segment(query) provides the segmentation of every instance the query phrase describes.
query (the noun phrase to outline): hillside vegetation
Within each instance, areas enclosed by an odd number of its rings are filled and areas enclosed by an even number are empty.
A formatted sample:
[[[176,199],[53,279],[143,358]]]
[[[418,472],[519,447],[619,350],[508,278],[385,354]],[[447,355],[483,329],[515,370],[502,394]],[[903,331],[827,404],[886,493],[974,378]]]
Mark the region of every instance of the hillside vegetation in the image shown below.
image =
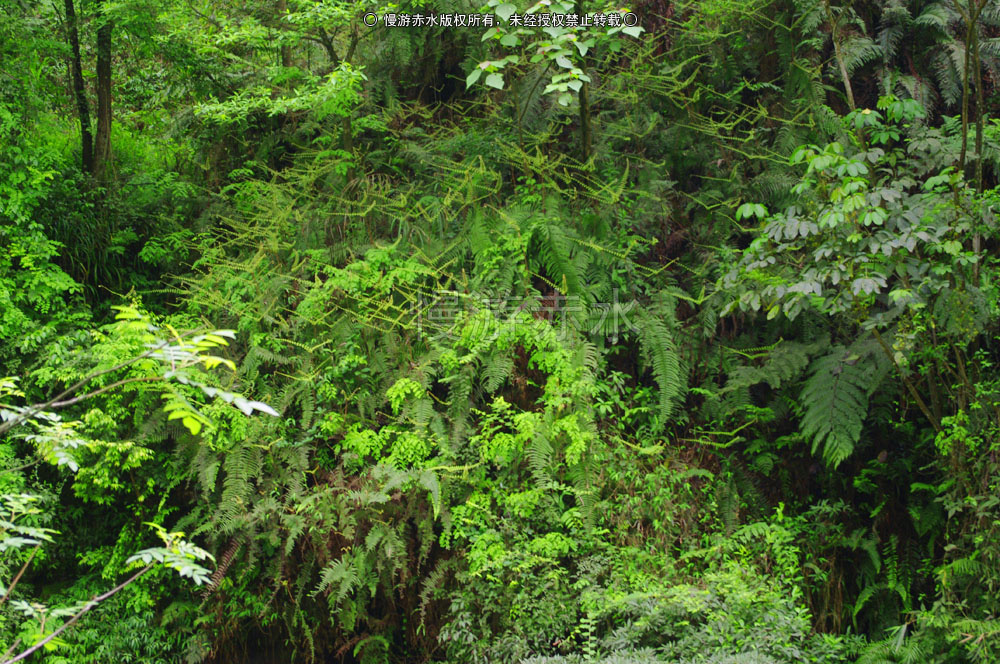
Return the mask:
[[[454,0],[60,0],[0,0],[0,662],[93,663],[625,664],[988,663],[1000,661],[1000,119],[1000,2],[989,0],[643,0],[627,7],[561,0],[524,4]]]

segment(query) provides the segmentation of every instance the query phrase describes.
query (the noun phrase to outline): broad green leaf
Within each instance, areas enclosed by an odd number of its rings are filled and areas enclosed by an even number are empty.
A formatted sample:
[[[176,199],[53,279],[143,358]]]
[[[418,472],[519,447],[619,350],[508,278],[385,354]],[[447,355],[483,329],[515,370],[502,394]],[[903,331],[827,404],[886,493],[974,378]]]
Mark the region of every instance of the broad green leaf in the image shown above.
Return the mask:
[[[510,17],[517,9],[516,5],[509,3],[505,3],[498,6],[493,12],[503,21],[508,21]]]
[[[197,435],[200,431],[203,425],[198,420],[193,417],[186,416],[182,420],[182,424],[189,430],[192,435]]]

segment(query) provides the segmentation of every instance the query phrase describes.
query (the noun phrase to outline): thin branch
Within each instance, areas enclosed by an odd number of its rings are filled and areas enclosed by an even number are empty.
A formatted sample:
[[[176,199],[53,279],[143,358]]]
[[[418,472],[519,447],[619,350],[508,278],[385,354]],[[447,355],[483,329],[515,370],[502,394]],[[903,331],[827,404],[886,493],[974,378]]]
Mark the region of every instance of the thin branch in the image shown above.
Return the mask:
[[[13,658],[6,660],[1,664],[13,664],[26,658],[45,646],[78,621],[81,617],[103,601],[111,597],[132,583],[154,567],[150,564],[120,584],[103,594],[94,597],[75,615],[45,638]]]
[[[332,65],[335,68],[339,66],[340,60],[337,54],[332,40],[333,36],[326,32],[325,28],[319,27],[319,38],[317,39],[310,36],[306,36],[307,39],[318,41],[321,43],[326,51]]]
[[[142,382],[159,381],[166,380],[161,376],[150,376],[148,377],[137,377],[120,380],[86,394],[68,400],[56,402],[50,404],[50,408],[60,408],[75,404],[106,392],[120,386],[131,383]]]
[[[21,424],[38,413],[53,407],[62,407],[83,400],[83,398],[72,399],[64,401],[65,397],[75,392],[93,380],[101,376],[118,371],[170,346],[170,341],[164,340],[141,354],[107,369],[86,376],[46,402],[28,407],[25,411],[18,416],[0,425],[0,435],[4,434],[14,427]],[[198,334],[198,330],[193,330],[183,333],[179,333],[171,329],[174,338],[179,342],[186,337]],[[91,395],[99,394],[104,390],[98,390]],[[162,377],[156,377],[157,381]],[[130,382],[135,379],[129,379]]]
[[[36,459],[32,461],[15,467],[0,470],[0,475],[8,473],[17,472],[31,467],[40,463],[42,459]]]
[[[7,588],[4,594],[0,599],[0,606],[2,606],[7,600],[29,565],[40,548],[41,544],[37,544],[34,548],[28,558],[24,563],[15,577]]]
[[[540,75],[529,92],[523,108],[517,119],[518,126],[520,127],[522,121],[527,109],[530,100],[538,86],[550,69],[552,63],[550,61]]]
[[[79,389],[91,381],[103,375],[117,371],[151,355],[151,354],[168,346],[169,342],[162,342],[161,344],[148,350],[140,355],[125,361],[111,368],[86,376],[48,401],[41,404],[36,404],[30,407],[18,417],[0,425],[0,436],[15,426],[22,423],[34,415],[51,407],[65,397]]]
[[[9,657],[11,653],[13,653],[22,640],[19,636],[11,645],[4,654],[3,657]]]
[[[872,327],[872,332],[880,345],[884,353],[892,363],[917,405],[928,420],[936,433],[939,433],[942,429],[938,420],[930,410],[908,377],[904,375],[892,351],[876,328]]]

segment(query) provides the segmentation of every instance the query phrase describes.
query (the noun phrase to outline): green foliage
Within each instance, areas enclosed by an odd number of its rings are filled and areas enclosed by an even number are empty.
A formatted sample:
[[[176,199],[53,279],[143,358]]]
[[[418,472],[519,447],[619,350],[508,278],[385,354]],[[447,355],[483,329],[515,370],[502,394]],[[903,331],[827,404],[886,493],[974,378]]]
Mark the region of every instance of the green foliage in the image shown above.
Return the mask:
[[[887,372],[888,363],[880,354],[874,342],[863,342],[848,347],[834,346],[830,353],[813,361],[809,370],[810,376],[804,385],[802,393],[804,408],[802,419],[802,434],[812,441],[813,453],[821,449],[824,460],[835,467],[850,456],[861,436],[864,422],[868,414],[869,398],[879,387]]]
[[[994,95],[997,11],[990,2],[683,1],[635,6],[488,2],[477,30],[443,26],[440,17],[477,10],[457,2],[75,3],[78,57],[65,4],[0,1],[0,424],[0,646],[10,654],[38,644],[47,661],[656,662],[987,662],[997,660],[1000,553],[997,446],[1000,412],[996,213],[1000,125],[988,115]],[[107,33],[111,31],[111,153],[96,176],[79,168],[86,122],[107,129]],[[612,23],[555,25],[557,14],[611,15]],[[616,24],[634,11],[640,25]]]
[[[0,133],[3,137],[0,172],[0,240],[5,249],[0,257],[0,356],[5,363],[17,362],[16,357],[30,358],[58,334],[88,321],[87,310],[75,296],[82,288],[57,263],[63,245],[48,236],[38,217],[52,191],[53,182],[64,164],[54,149],[25,130],[24,119],[14,114],[5,104],[0,109]]]
[[[210,374],[192,371],[200,365],[209,370],[223,364],[235,370],[234,362],[208,353],[226,344],[231,332],[224,330],[202,335],[184,334],[168,326],[167,331],[153,325],[148,316],[133,306],[120,306],[117,322],[108,326],[103,334],[95,333],[91,349],[96,368],[56,362],[32,373],[32,380],[43,383],[62,382],[68,386],[43,403],[26,406],[10,403],[26,396],[11,377],[0,382],[0,435],[28,427],[36,432],[22,436],[40,460],[75,473],[74,488],[79,497],[99,503],[106,502],[106,494],[125,489],[108,472],[134,471],[153,459],[150,450],[127,443],[117,444],[91,438],[85,432],[116,423],[95,408],[79,421],[66,422],[50,409],[64,409],[126,391],[130,385],[159,383],[166,402],[162,407],[168,419],[180,419],[193,436],[209,421],[171,385],[171,381],[200,388],[205,395],[233,403],[248,415],[255,409],[277,415],[267,404],[252,402],[208,384],[191,380],[195,374],[211,381]],[[41,648],[50,651],[67,645],[60,635],[83,615],[156,567],[172,569],[199,585],[209,582],[209,571],[198,562],[212,559],[211,554],[185,539],[182,532],[170,532],[155,522],[147,524],[154,528],[165,546],[141,550],[121,563],[121,571],[145,567],[108,592],[95,595],[91,600],[66,607],[51,608],[40,602],[17,599],[9,601],[9,609],[23,615],[19,638],[12,641],[4,637],[10,654],[23,647],[18,660]],[[28,525],[43,515],[38,495],[5,493],[0,497],[3,507],[1,548],[16,550],[35,546],[3,593],[3,602],[9,599],[43,543],[54,541],[55,529]],[[14,474],[35,464],[31,462],[3,471]],[[162,520],[168,512],[156,512],[155,519]],[[94,455],[83,457],[84,450]]]
[[[294,95],[273,98],[270,86],[242,89],[224,102],[202,104],[195,107],[194,113],[208,121],[225,125],[237,123],[245,125],[248,117],[257,114],[272,117],[296,112],[309,111],[319,122],[330,116],[346,117],[350,115],[359,98],[359,88],[365,76],[343,62],[339,67],[329,74],[324,80],[317,76],[305,75],[300,83],[301,87]]]
[[[811,307],[826,313],[850,313],[863,321],[874,306],[881,305],[872,322],[884,326],[905,311],[930,306],[936,297],[952,288],[964,289],[981,256],[958,240],[978,227],[969,206],[976,206],[974,192],[961,188],[961,178],[949,168],[930,177],[918,159],[905,154],[900,144],[903,129],[923,113],[918,106],[886,97],[879,104],[887,112],[887,123],[878,111],[867,109],[851,113],[844,122],[856,132],[850,153],[838,142],[823,147],[803,146],[792,155],[791,163],[806,163],[806,173],[791,191],[803,197],[799,203],[768,219],[761,227],[759,237],[724,283],[732,288],[742,278],[755,287],[746,289],[734,304],[745,310],[765,310],[771,319],[780,314],[793,318]],[[866,144],[863,131],[870,134],[871,146]],[[812,262],[807,268],[803,260],[807,255]]]
[[[659,387],[659,405],[657,416],[664,425],[669,420],[678,398],[684,393],[685,377],[674,336],[678,333],[671,329],[671,323],[675,325],[674,304],[670,298],[663,298],[657,306],[644,310],[638,320],[640,345]]]
[[[614,14],[616,25],[606,20],[604,30],[578,24],[574,26],[556,25],[551,15],[582,14],[582,7],[576,7],[572,2],[548,3],[537,2],[520,13],[516,5],[498,0],[490,0],[488,7],[492,8],[500,24],[484,32],[482,39],[509,48],[521,48],[525,55],[509,55],[501,59],[481,61],[466,78],[466,86],[471,87],[485,74],[483,81],[487,86],[501,90],[504,86],[503,69],[508,65],[517,65],[524,60],[532,64],[546,63],[546,73],[554,64],[556,68],[542,94],[559,93],[557,102],[565,107],[571,103],[574,93],[579,93],[585,83],[591,83],[591,77],[585,71],[583,60],[592,48],[607,48],[614,52],[622,50],[620,34],[638,37],[646,30],[637,24],[625,24],[626,12],[609,6],[602,15]],[[527,26],[526,16],[536,17],[533,28]],[[521,19],[512,21],[512,16]]]

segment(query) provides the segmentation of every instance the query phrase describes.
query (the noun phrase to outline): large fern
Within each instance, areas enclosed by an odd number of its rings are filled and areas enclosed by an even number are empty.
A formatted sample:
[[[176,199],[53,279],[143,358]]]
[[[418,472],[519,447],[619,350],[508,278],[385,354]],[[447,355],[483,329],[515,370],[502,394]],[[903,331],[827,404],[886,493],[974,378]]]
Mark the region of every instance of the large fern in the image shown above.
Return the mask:
[[[681,396],[686,392],[687,384],[676,339],[677,332],[673,325],[675,318],[673,300],[664,297],[652,306],[640,311],[635,320],[639,331],[639,342],[645,363],[652,371],[655,380],[659,388],[658,403],[658,415],[662,427],[669,419]]]
[[[764,349],[766,356],[762,365],[758,366],[746,365],[737,367],[729,372],[726,384],[720,394],[749,387],[763,382],[776,389],[792,380],[797,380],[809,364],[810,359],[827,342],[823,341],[809,343],[781,341],[772,348]],[[749,357],[752,351],[733,349],[729,349],[735,353]]]
[[[865,418],[868,413],[869,398],[885,375],[887,367],[872,343],[855,343],[850,348],[840,345],[834,346],[830,353],[814,360],[810,368],[810,376],[804,386],[801,396],[803,436],[812,441],[813,452],[821,450],[824,461],[835,467],[851,455],[861,435]]]

